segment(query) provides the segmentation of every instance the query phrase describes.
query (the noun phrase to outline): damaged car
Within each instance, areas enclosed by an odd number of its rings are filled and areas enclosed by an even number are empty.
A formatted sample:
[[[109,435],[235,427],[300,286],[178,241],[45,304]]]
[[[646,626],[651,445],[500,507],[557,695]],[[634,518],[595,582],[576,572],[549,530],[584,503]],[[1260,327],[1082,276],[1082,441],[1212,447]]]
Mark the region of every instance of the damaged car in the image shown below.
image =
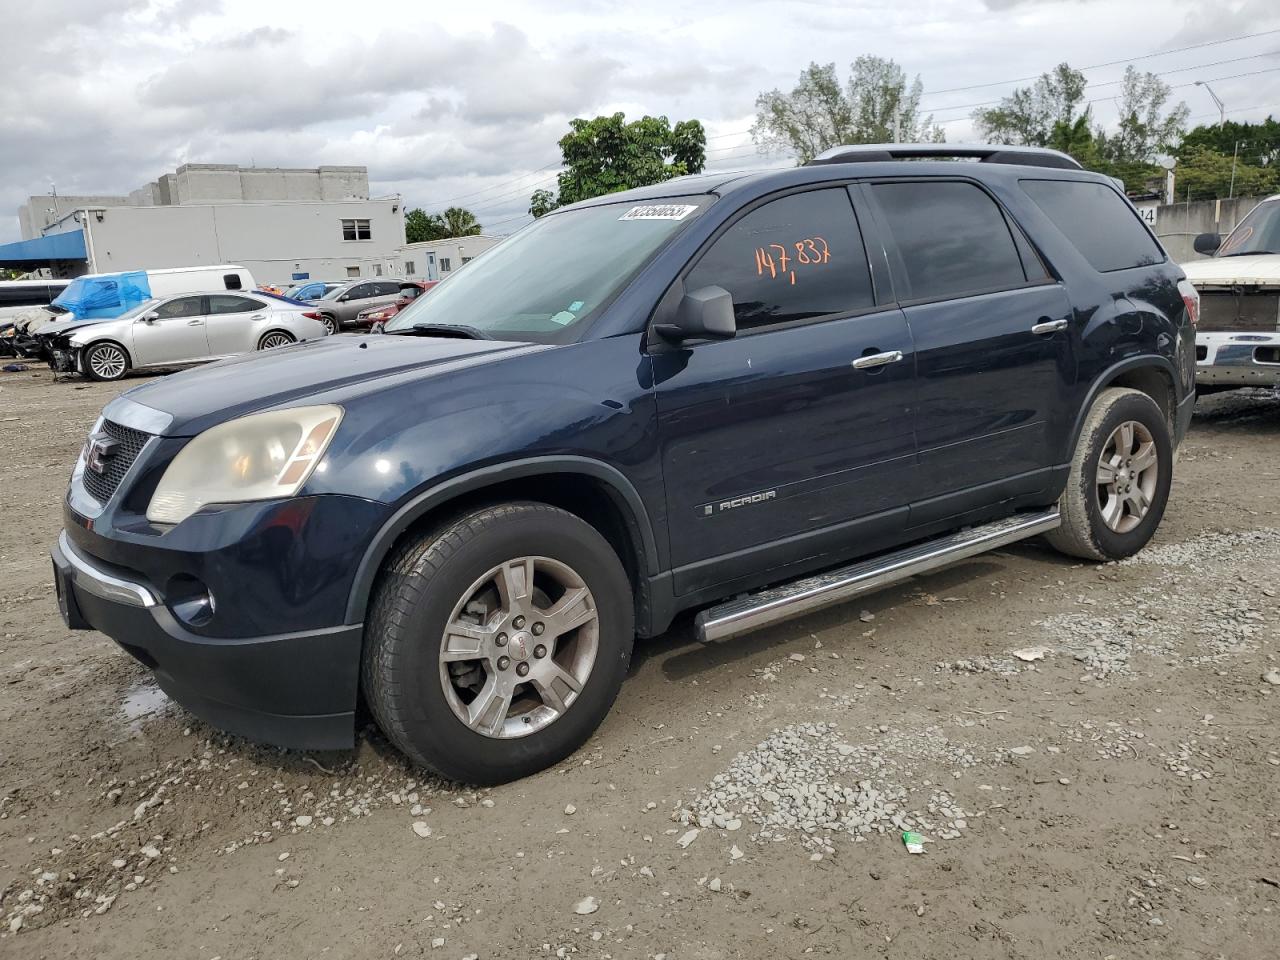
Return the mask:
[[[1216,233],[1199,234],[1194,241],[1195,251],[1212,256],[1182,265],[1188,279],[1200,293],[1200,312],[1196,350],[1196,388],[1201,394],[1243,387],[1269,387],[1280,390],[1280,193],[1262,200],[1224,240]]]
[[[188,365],[324,337],[326,328],[306,305],[271,295],[224,291],[149,300],[113,319],[94,322],[64,321],[43,326],[36,336],[43,346],[42,354],[55,372],[79,373],[98,381],[121,380],[131,369]]]

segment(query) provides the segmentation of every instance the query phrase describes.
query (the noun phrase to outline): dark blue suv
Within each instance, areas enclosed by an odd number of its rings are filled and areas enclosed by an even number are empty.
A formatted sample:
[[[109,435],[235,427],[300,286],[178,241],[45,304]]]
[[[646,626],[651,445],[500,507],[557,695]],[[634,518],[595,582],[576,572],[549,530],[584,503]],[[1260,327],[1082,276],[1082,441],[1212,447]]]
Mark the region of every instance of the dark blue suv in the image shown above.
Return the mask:
[[[391,741],[419,763],[459,780],[489,784],[529,774],[568,755],[601,723],[626,675],[634,638],[662,634],[678,612],[696,607],[699,638],[718,641],[1025,537],[1041,535],[1072,556],[1112,560],[1141,550],[1160,521],[1194,398],[1196,294],[1113,183],[1055,152],[1015,148],[899,145],[837,148],[802,168],[762,173],[704,175],[595,199],[544,216],[399,313],[382,336],[341,336],[237,359],[138,386],[106,405],[73,472],[55,559],[60,607],[70,627],[100,629],[154,671],[161,687],[194,713],[229,731],[300,749],[350,747],[361,698]]]

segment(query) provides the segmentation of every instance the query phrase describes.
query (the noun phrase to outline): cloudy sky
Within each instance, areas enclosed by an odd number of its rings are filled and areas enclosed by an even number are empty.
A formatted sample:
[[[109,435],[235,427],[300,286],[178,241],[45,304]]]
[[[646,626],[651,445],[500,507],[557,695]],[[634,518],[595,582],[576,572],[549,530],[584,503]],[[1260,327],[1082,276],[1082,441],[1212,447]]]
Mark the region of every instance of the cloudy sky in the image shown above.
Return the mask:
[[[972,106],[997,100],[1016,85],[1064,60],[1079,68],[1138,58],[1134,65],[1162,74],[1199,123],[1217,119],[1217,109],[1197,80],[1209,80],[1235,120],[1280,116],[1280,3],[1275,0],[756,0],[689,0],[432,3],[414,0],[329,4],[306,0],[31,0],[6,6],[1,44],[6,81],[0,85],[0,243],[18,238],[16,208],[31,194],[124,193],[187,161],[267,166],[367,165],[375,195],[401,194],[409,205],[435,210],[456,202],[473,210],[489,232],[507,233],[523,224],[530,192],[552,183],[568,118],[616,111],[701,119],[708,130],[708,168],[723,169],[786,162],[786,157],[760,158],[747,133],[759,91],[789,86],[809,61],[847,63],[864,52],[893,58],[925,84],[925,103],[953,141],[966,139]],[[1112,120],[1122,63],[1087,70],[1096,118]]]

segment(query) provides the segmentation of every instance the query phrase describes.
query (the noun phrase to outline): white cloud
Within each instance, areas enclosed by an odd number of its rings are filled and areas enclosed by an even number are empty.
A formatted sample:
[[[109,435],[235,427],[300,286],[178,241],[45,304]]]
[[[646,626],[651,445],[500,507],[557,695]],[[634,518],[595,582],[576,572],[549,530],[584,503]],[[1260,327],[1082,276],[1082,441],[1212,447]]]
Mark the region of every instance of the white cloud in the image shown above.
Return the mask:
[[[42,0],[5,12],[6,83],[0,86],[0,242],[17,238],[16,206],[54,181],[62,193],[124,193],[186,161],[268,165],[367,164],[375,194],[401,193],[411,206],[461,200],[488,225],[507,223],[524,211],[533,188],[553,185],[558,140],[572,116],[621,111],[702,119],[710,135],[708,165],[720,169],[761,163],[746,134],[760,90],[789,86],[810,60],[846,65],[863,51],[892,57],[926,83],[926,102],[955,140],[968,136],[970,104],[1000,98],[1010,85],[939,94],[933,91],[1037,74],[1064,60],[1080,66],[1280,25],[1273,0],[1232,0],[1216,9],[1208,27],[1205,4],[1182,0],[1111,0],[935,0],[926,8],[884,0],[777,3],[773,0],[651,0],[641,8],[629,2],[490,0],[484,4],[421,5],[420,0],[386,0],[365,16],[306,0]],[[1280,72],[1214,84],[1230,107],[1280,103]],[[1153,60],[1150,69],[1189,65],[1280,48],[1280,35]],[[1217,67],[1178,79],[1212,79],[1242,70]],[[1201,114],[1201,90],[1177,90]],[[1090,72],[1095,83],[1119,76],[1119,68]],[[1111,105],[1100,101],[1094,112],[1105,121]],[[1253,60],[1247,70],[1280,64]]]

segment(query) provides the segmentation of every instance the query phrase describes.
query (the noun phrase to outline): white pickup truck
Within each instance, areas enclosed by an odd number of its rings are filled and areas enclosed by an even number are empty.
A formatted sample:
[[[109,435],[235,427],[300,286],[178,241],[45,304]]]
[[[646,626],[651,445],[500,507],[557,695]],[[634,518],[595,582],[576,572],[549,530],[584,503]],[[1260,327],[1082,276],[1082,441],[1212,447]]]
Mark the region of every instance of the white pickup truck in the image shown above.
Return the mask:
[[[1202,394],[1240,387],[1269,387],[1280,391],[1280,194],[1262,200],[1224,240],[1217,234],[1200,234],[1193,243],[1197,252],[1213,255],[1209,258],[1182,264],[1189,281],[1196,287],[1201,296],[1197,341],[1196,389]]]

